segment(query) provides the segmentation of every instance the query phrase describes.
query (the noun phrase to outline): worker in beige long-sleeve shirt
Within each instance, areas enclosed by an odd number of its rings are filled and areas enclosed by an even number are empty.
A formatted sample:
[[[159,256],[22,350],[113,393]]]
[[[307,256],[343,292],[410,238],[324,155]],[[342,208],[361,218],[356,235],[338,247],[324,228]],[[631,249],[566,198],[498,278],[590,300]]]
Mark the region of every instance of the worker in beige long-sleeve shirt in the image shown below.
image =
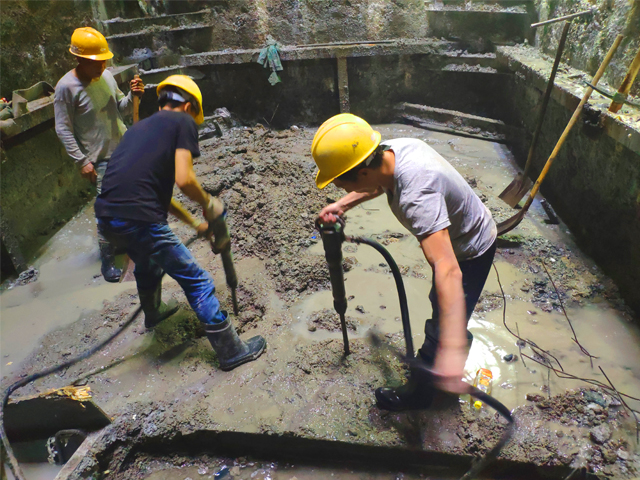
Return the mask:
[[[143,95],[144,85],[140,79],[133,79],[130,84],[131,92],[126,96],[119,88],[111,73],[105,69],[106,61],[114,56],[109,50],[105,37],[98,31],[90,27],[75,29],[72,36],[70,51],[77,59],[78,65],[62,77],[56,86],[54,103],[56,132],[70,157],[76,162],[82,176],[95,184],[99,195],[101,189],[102,179],[109,159],[126,130],[122,117],[130,108],[132,95]],[[106,281],[113,282],[119,281],[121,271],[114,266],[114,248],[98,233],[100,253],[102,263],[101,272]]]

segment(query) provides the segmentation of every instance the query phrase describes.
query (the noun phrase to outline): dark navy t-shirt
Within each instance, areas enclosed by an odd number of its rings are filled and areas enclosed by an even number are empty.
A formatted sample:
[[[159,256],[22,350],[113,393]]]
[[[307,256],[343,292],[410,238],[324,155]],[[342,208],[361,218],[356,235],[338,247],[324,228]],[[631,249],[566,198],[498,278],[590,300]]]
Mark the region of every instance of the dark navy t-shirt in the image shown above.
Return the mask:
[[[175,180],[175,150],[180,148],[189,150],[194,158],[200,155],[197,129],[194,119],[186,113],[163,110],[137,123],[127,131],[110,158],[102,184],[102,191],[95,201],[95,212],[97,217],[112,217],[152,223],[167,223],[167,217]]]

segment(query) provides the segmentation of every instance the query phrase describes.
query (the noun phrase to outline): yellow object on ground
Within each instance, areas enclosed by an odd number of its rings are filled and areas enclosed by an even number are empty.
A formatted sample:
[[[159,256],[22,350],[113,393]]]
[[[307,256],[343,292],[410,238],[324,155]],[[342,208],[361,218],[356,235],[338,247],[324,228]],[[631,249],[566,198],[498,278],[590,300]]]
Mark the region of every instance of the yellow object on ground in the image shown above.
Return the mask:
[[[91,27],[83,27],[75,30],[71,39],[71,45],[69,51],[76,56],[93,60],[99,61],[111,59],[114,55],[110,51],[105,37],[98,31]]]
[[[174,86],[179,88],[192,95],[198,101],[198,113],[195,118],[196,124],[200,125],[204,120],[202,104],[202,95],[200,90],[196,83],[189,77],[185,75],[171,75],[158,84],[156,91],[159,96],[161,89],[167,86]]]
[[[373,129],[364,119],[347,113],[334,116],[322,124],[313,139],[311,153],[319,169],[316,179],[317,188],[323,189],[336,178],[360,164],[370,156],[381,142],[381,134]]]

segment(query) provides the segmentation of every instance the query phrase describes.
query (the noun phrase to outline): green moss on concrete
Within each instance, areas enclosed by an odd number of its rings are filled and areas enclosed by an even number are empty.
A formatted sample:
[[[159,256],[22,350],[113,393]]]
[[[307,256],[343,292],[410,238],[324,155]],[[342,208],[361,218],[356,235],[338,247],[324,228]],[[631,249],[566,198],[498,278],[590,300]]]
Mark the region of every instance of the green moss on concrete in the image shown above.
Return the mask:
[[[537,10],[541,21],[597,7],[597,13],[574,19],[569,34],[564,53],[563,60],[578,69],[588,71],[591,75],[595,73],[617,35],[622,33],[625,37],[604,76],[604,80],[617,89],[625,75],[630,64],[640,47],[640,2],[632,0],[535,0]],[[536,45],[549,55],[555,54],[563,26],[562,22],[536,29]],[[634,96],[640,94],[640,77],[635,82],[631,92]]]
[[[11,231],[27,261],[45,241],[78,211],[93,194],[89,183],[81,177],[75,164],[67,155],[54,130],[52,120],[24,134],[20,142],[2,151],[2,160],[0,172],[0,201],[3,211],[3,222]]]

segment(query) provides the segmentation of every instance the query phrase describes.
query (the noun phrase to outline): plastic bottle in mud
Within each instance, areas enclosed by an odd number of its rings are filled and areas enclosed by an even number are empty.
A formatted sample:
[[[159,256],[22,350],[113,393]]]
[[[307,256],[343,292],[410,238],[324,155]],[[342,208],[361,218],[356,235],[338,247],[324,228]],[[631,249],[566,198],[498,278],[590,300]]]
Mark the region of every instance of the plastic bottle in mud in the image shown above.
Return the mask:
[[[492,388],[492,383],[493,377],[492,373],[489,369],[481,368],[477,371],[476,376],[472,385],[487,394],[491,396]],[[484,404],[482,402],[471,397],[470,399],[470,403],[476,410],[480,410]]]

